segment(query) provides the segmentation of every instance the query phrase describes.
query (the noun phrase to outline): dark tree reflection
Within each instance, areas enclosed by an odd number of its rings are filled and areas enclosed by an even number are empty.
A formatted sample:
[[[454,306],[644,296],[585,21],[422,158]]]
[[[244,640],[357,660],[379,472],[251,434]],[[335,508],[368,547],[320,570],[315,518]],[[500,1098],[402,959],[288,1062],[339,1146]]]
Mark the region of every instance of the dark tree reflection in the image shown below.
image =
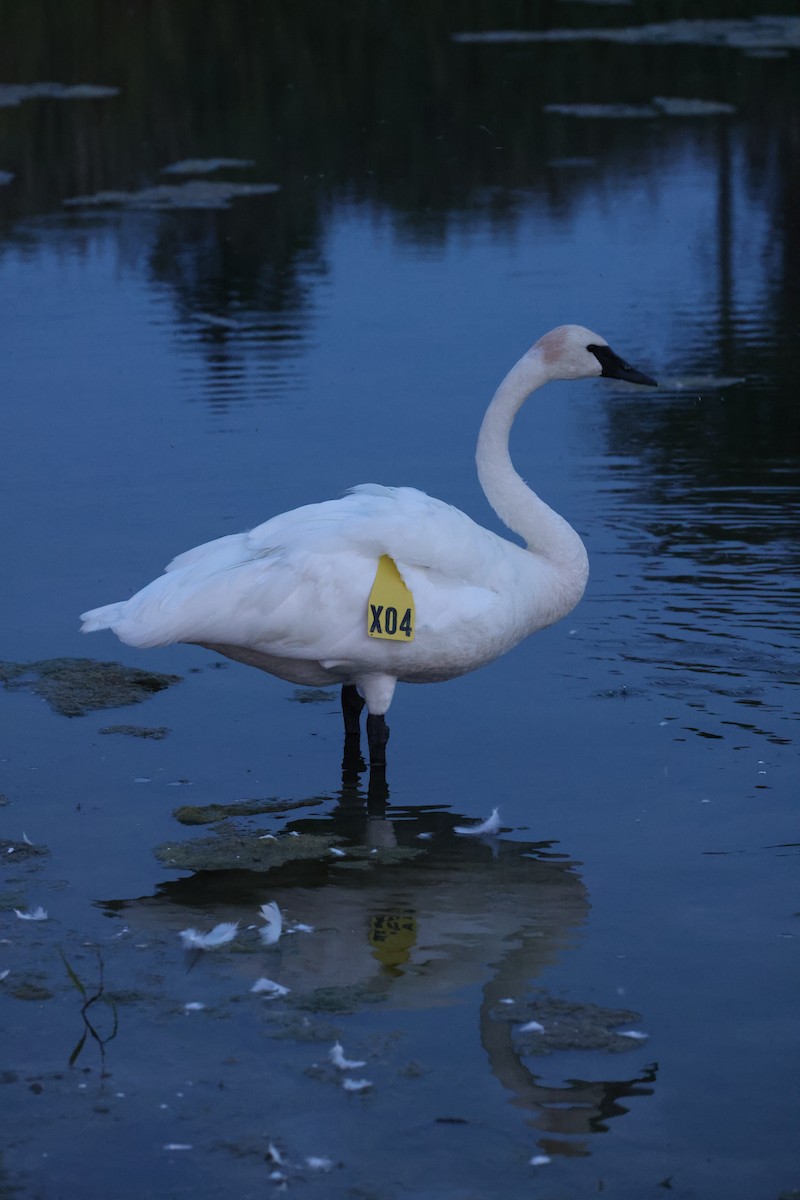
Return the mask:
[[[541,207],[567,227],[576,205],[616,196],[634,173],[658,180],[684,145],[717,164],[716,272],[719,294],[714,323],[693,346],[676,346],[674,362],[705,373],[764,378],[765,388],[754,420],[751,400],[731,399],[727,411],[698,432],[691,412],[675,410],[657,418],[652,454],[697,464],[698,478],[744,454],[771,463],[775,446],[798,448],[797,407],[770,385],[788,367],[798,292],[798,101],[795,52],[769,57],[709,45],[624,45],[593,41],[499,45],[459,44],[450,36],[458,30],[622,26],[641,21],[742,17],[774,11],[772,3],[645,3],[640,9],[565,3],[561,0],[535,6],[508,0],[487,7],[476,0],[436,0],[417,6],[351,0],[344,6],[319,0],[264,5],[253,0],[198,0],[191,7],[155,0],[110,6],[101,0],[4,4],[0,78],[10,82],[100,83],[120,88],[118,97],[102,100],[33,99],[0,110],[4,170],[15,172],[14,182],[0,191],[7,238],[20,236],[15,217],[61,210],[64,199],[109,190],[132,190],[164,181],[163,167],[184,157],[232,156],[255,161],[237,179],[279,183],[278,196],[235,202],[228,213],[156,214],[136,225],[156,279],[173,289],[180,317],[291,314],[297,323],[307,308],[308,275],[324,269],[323,236],[330,207],[345,200],[388,211],[403,239],[435,244],[446,238],[453,222],[490,219],[494,227],[512,229],[520,213]],[[743,164],[749,203],[769,213],[773,235],[769,261],[759,264],[766,299],[758,333],[743,338],[736,322],[737,277],[731,246],[747,234],[730,192]],[[647,103],[656,95],[708,98],[734,106],[737,116],[695,120],[578,120],[542,111],[552,103]],[[634,408],[609,424],[611,448],[652,439]],[[223,322],[205,332],[210,364],[232,352]],[[552,165],[566,160],[591,160],[591,170],[562,170]],[[275,328],[275,353],[295,336]]]

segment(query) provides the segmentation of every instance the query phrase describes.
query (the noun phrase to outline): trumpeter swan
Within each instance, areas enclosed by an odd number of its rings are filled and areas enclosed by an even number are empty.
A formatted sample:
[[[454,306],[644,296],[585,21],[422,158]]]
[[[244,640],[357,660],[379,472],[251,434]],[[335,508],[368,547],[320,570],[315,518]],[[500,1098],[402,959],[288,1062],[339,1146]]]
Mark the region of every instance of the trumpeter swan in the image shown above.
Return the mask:
[[[129,599],[83,613],[84,632],[110,629],[129,646],[150,647],[179,642],[198,644],[296,684],[310,686],[341,685],[346,734],[358,734],[360,711],[365,703],[371,764],[383,764],[388,730],[385,719],[397,682],[430,683],[460,676],[496,659],[530,634],[564,617],[580,601],[588,576],[588,557],[579,535],[523,482],[511,463],[508,447],[511,425],[524,400],[547,381],[602,376],[655,386],[655,381],[624,362],[601,337],[580,326],[566,324],[546,334],[512,367],[495,393],[482,421],[476,455],[479,480],[490,504],[504,523],[526,543],[523,547],[483,528],[462,512],[413,488],[362,484],[339,499],[308,505],[272,518],[249,532],[222,537],[178,555],[161,576]]]

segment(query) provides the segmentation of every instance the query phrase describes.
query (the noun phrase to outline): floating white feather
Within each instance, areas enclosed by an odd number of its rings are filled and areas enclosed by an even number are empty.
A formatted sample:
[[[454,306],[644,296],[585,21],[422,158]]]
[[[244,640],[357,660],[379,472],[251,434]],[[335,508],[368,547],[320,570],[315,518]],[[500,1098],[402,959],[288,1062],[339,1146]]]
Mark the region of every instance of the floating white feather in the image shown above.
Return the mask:
[[[203,950],[215,949],[229,943],[235,938],[238,928],[238,922],[232,923],[221,923],[204,933],[192,928],[180,931],[179,936],[185,948]]]
[[[366,1065],[366,1060],[348,1060],[344,1054],[342,1045],[337,1040],[329,1052],[329,1058],[332,1064],[338,1069],[344,1071],[358,1069]]]
[[[494,807],[491,814],[486,820],[475,825],[467,826],[458,826],[453,829],[455,833],[462,836],[467,836],[482,837],[495,835],[500,831],[501,823],[498,807]]]
[[[305,1161],[308,1167],[312,1170],[324,1172],[328,1172],[333,1168],[334,1164],[332,1160],[326,1157],[316,1156],[308,1156]]]
[[[38,906],[32,910],[19,910],[15,908],[14,911],[17,917],[22,920],[41,921],[48,919],[48,913],[42,906]]]
[[[264,945],[271,945],[276,943],[281,936],[283,924],[281,910],[275,901],[261,905],[259,912],[265,924],[259,931],[261,940]]]
[[[265,998],[270,999],[281,997],[289,994],[290,989],[264,977],[260,977],[253,985],[250,989],[251,993],[263,994]]]

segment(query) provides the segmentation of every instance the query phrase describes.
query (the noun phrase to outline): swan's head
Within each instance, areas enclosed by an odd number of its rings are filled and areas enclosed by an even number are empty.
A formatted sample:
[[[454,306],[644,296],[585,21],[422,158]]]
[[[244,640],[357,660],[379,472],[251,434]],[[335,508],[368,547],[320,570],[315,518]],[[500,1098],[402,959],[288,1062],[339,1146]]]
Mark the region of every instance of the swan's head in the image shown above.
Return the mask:
[[[552,379],[573,379],[602,376],[650,386],[657,386],[656,381],[630,365],[611,349],[605,339],[584,327],[576,325],[563,325],[552,330],[537,341],[529,353],[543,361]]]

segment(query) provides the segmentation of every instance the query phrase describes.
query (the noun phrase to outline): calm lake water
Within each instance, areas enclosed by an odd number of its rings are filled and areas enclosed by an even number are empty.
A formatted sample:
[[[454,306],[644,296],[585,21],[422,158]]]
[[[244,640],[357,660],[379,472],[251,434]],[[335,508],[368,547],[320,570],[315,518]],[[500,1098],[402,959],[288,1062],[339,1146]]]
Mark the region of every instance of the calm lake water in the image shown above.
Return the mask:
[[[0,55],[1,89],[0,285],[3,302],[3,641],[0,930],[3,1132],[0,1195],[43,1198],[271,1196],[491,1200],[495,1197],[746,1200],[800,1195],[797,1119],[798,859],[796,725],[800,425],[795,383],[798,286],[798,19],[702,5],[478,4],[375,5],[102,3],[9,5]],[[77,630],[81,610],[131,595],[180,550],[367,481],[420,486],[500,531],[475,479],[473,445],[484,408],[504,372],[541,333],[563,321],[589,325],[661,385],[656,392],[600,381],[553,385],[532,400],[516,424],[511,452],[521,473],[584,537],[592,564],[587,596],[568,618],[479,673],[441,686],[399,688],[390,715],[388,806],[367,805],[367,774],[343,768],[338,695],[317,697],[189,646],[141,652]],[[140,704],[65,714],[65,701],[42,685],[87,659],[181,677]],[[238,921],[236,940],[212,952],[187,954],[178,933]],[[284,809],[193,826],[196,809],[245,801],[282,802]],[[259,905],[276,900],[288,930],[274,946],[261,945]],[[455,833],[498,807],[504,832],[489,840]],[[249,989],[264,976],[290,990],[272,1000]],[[355,1067],[340,1069],[328,1056],[337,1039]],[[529,37],[455,36],[526,30]],[[48,920],[18,918],[42,905]]]

